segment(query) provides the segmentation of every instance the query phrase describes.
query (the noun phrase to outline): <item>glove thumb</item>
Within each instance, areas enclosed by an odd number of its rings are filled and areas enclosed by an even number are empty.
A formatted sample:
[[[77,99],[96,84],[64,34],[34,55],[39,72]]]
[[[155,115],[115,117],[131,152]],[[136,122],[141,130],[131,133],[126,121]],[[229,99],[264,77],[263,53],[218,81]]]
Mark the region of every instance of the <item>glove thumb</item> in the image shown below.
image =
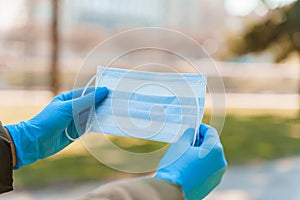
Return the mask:
[[[100,88],[100,87],[96,89],[96,91],[91,92],[84,96],[77,98],[73,100],[73,114],[77,114],[84,110],[89,108],[97,104],[102,100],[105,98],[108,93],[108,89],[105,87]]]
[[[178,159],[179,159],[182,154],[192,145],[194,137],[195,130],[192,128],[188,128],[183,134],[175,143],[171,144],[171,145],[167,152],[164,156],[160,162],[158,169],[163,168],[170,165]]]

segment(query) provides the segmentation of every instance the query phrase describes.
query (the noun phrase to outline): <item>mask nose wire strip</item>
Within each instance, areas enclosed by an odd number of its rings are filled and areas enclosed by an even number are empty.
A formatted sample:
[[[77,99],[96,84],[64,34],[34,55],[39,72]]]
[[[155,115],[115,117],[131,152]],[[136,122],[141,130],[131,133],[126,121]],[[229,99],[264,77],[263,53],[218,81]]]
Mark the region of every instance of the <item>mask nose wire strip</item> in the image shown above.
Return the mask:
[[[90,132],[88,131],[92,128],[90,126],[82,135],[77,138],[73,138],[69,135],[68,130],[68,126],[65,130],[65,134],[68,139],[72,141],[74,141],[80,138],[88,132]],[[96,79],[97,75],[94,75],[89,81],[86,85],[81,95],[81,97],[83,97],[87,89],[95,79]],[[76,124],[75,127],[76,129]],[[97,88],[96,86],[95,88]]]

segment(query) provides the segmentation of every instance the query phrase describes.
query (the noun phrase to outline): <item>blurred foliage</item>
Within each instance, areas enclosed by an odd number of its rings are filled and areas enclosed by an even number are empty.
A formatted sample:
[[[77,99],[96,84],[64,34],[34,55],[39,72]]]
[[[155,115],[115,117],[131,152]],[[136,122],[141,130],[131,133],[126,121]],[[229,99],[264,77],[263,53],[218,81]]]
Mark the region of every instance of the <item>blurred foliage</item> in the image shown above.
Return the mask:
[[[300,53],[300,1],[296,1],[296,2],[286,7],[280,8],[270,11],[266,17],[263,21],[257,24],[252,26],[247,30],[245,32],[240,41],[236,42],[232,41],[230,45],[232,50],[235,55],[241,55],[246,54],[252,52],[259,52],[269,50],[273,52],[275,56],[276,61],[279,62],[284,59],[288,57],[292,52],[296,52]]]
[[[221,136],[227,158],[230,165],[239,165],[259,162],[277,158],[296,155],[300,154],[300,119],[288,119],[283,117],[265,116],[238,116],[228,116]],[[52,184],[59,185],[71,184],[90,181],[101,181],[105,180],[118,179],[122,177],[128,177],[133,175],[116,171],[105,166],[91,156],[87,154],[85,155],[68,156],[64,157],[60,156],[47,159],[25,167],[15,172],[15,182],[18,187],[39,187],[48,186]],[[119,137],[114,143],[121,146],[125,149],[135,152],[149,152],[161,147],[162,143],[150,142],[145,142],[141,145],[137,145],[133,140],[131,145],[124,146],[124,137]],[[208,121],[208,117],[205,117],[204,121]]]
[[[118,136],[106,135],[111,138],[111,142],[115,145],[127,151],[135,153],[147,153],[156,151],[166,146],[168,144],[166,143],[153,141],[142,139],[138,139],[121,136]]]

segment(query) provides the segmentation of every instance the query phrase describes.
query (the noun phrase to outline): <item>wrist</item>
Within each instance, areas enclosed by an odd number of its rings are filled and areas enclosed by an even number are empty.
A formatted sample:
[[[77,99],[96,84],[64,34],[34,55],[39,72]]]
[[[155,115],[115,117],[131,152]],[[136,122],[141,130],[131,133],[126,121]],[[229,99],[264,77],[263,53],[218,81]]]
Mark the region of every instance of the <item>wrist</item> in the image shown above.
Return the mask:
[[[11,151],[12,155],[13,167],[16,167],[17,163],[16,155],[16,151],[14,143],[8,130],[4,127],[5,132],[7,135],[7,136],[11,142],[10,143]]]
[[[1,148],[0,155],[1,160],[0,169],[0,194],[6,192],[11,191],[13,188],[12,183],[13,185],[13,171],[12,154],[10,145],[12,142],[7,134],[7,133],[2,124],[0,120],[0,150]]]
[[[171,171],[166,169],[160,169],[154,174],[154,178],[160,179],[167,182],[177,185],[182,186],[182,182],[183,182],[181,177],[179,173],[175,170]]]
[[[10,134],[9,133],[7,129],[3,126],[2,125],[1,121],[0,124],[0,130],[1,134],[0,136],[2,140],[7,141],[5,142],[9,145],[10,149],[11,156],[12,160],[12,164],[14,168],[16,165],[16,153],[14,144]]]

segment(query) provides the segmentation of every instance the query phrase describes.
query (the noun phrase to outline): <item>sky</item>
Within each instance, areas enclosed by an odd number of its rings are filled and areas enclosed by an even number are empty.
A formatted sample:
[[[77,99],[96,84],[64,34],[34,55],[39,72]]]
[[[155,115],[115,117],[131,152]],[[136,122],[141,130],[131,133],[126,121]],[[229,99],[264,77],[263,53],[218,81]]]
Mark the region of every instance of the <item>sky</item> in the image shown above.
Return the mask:
[[[263,9],[264,6],[266,10],[266,12],[268,8],[261,3],[261,0],[224,0],[224,6],[227,12],[232,15],[239,16],[245,16],[249,14],[253,11],[258,8]],[[286,5],[295,1],[297,0],[265,0],[265,1],[270,9],[272,9]]]
[[[6,30],[10,28],[16,24],[16,21],[24,6],[24,0],[9,0],[11,1],[4,0],[0,0],[0,30]],[[18,25],[18,22],[17,23]]]
[[[24,0],[0,0],[0,30],[7,30],[15,26],[21,25],[26,20],[26,16],[23,11],[24,11]],[[224,0],[224,8],[230,15],[239,16],[245,16],[249,14],[255,10],[259,8],[262,15],[266,13],[268,9],[266,6],[262,6],[261,0]],[[264,0],[268,3],[268,7],[272,9],[278,7],[283,6],[297,0]],[[20,16],[21,13],[21,18]]]

